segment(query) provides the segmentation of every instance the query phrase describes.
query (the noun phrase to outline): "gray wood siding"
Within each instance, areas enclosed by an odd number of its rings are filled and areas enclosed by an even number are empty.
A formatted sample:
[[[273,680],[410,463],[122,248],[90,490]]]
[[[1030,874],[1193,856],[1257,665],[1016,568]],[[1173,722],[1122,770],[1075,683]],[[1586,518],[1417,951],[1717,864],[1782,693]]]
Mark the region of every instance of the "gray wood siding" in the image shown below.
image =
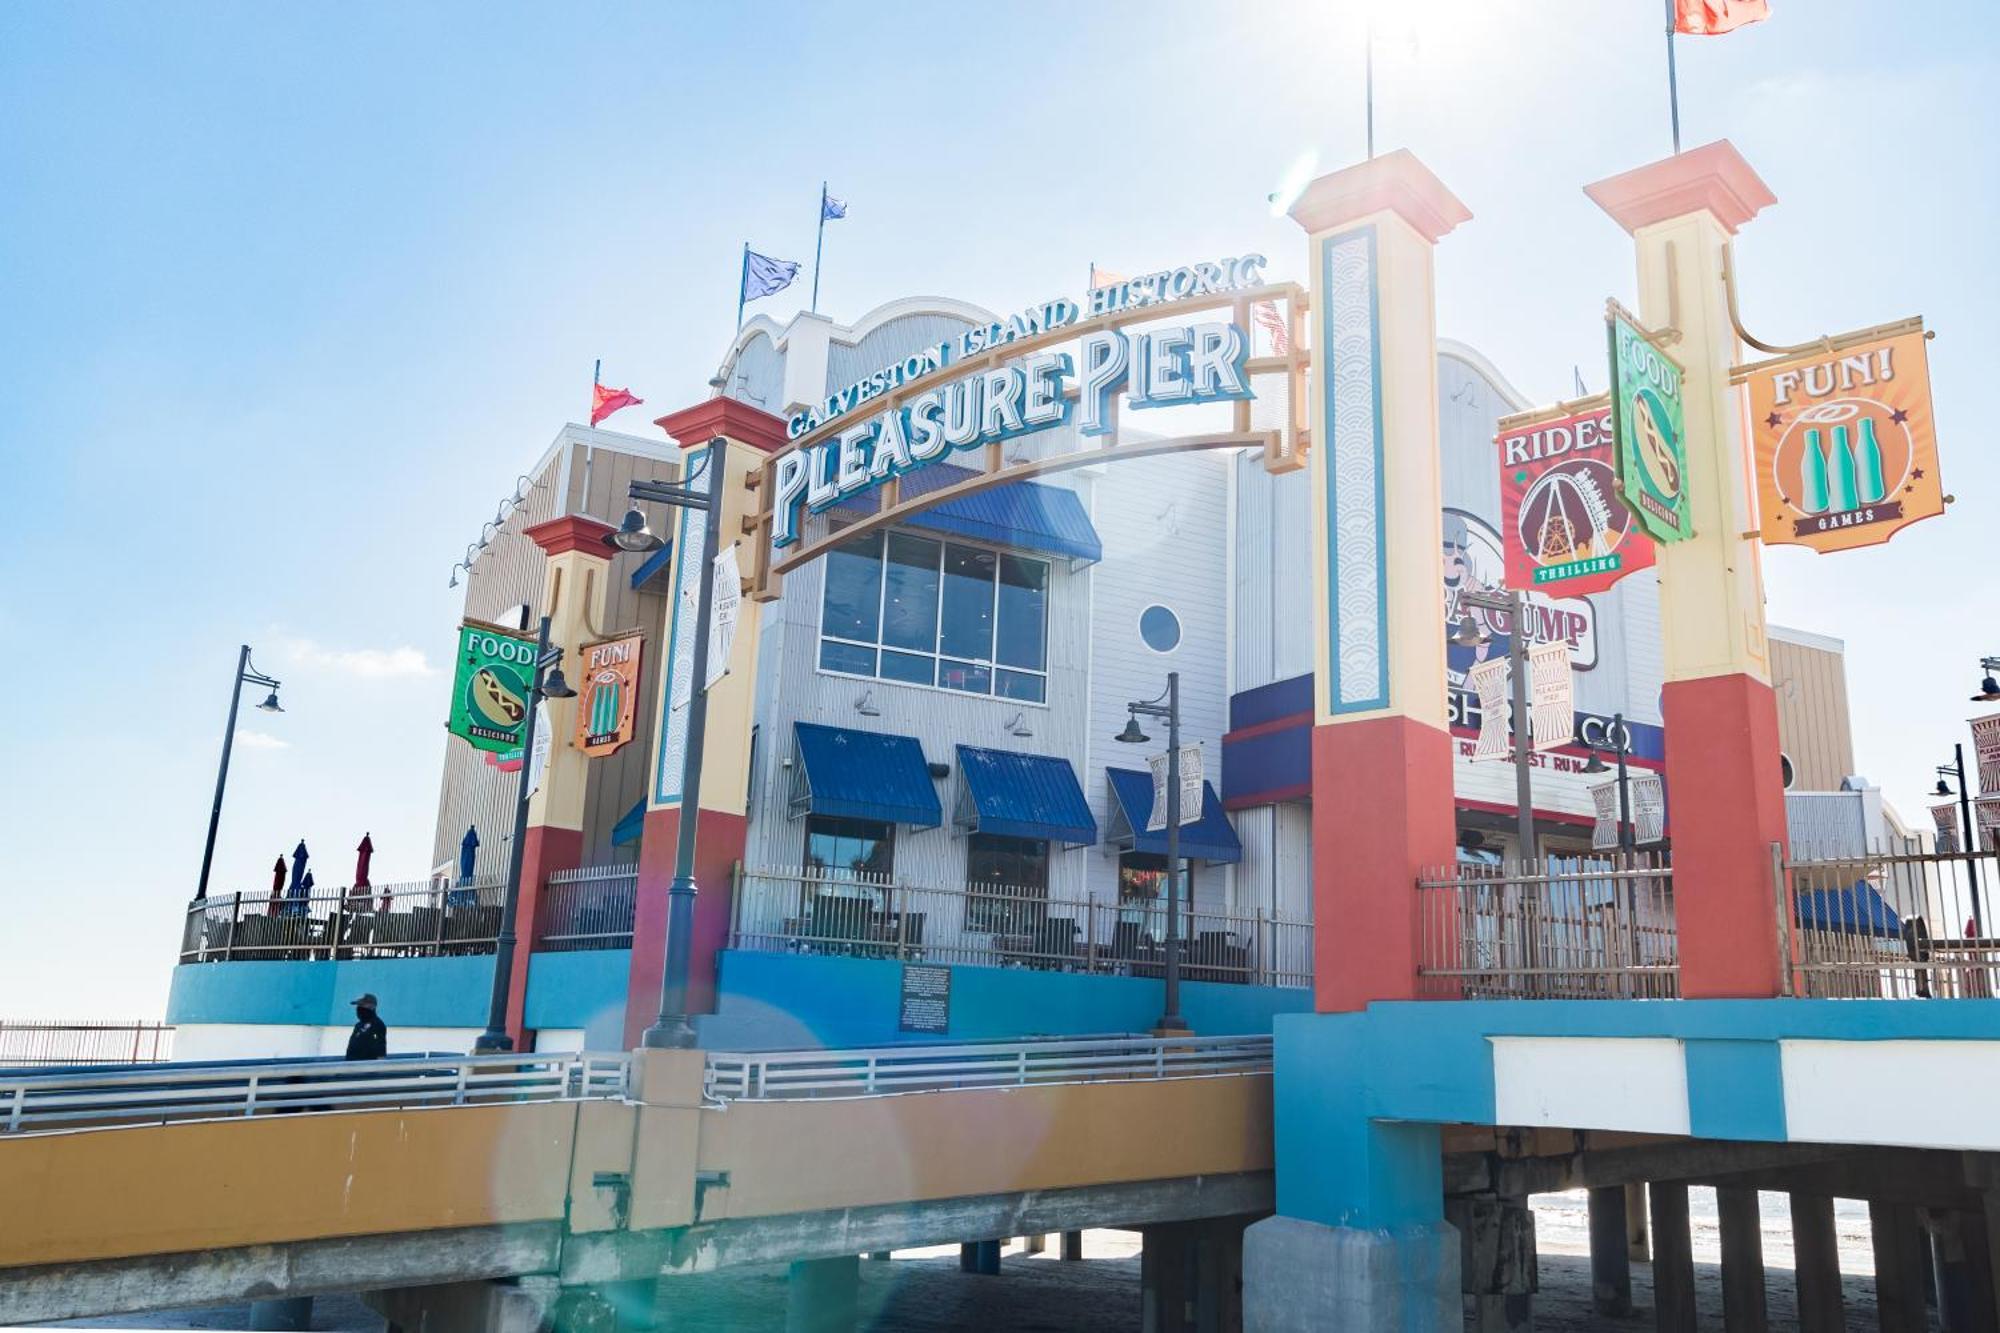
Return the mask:
[[[1835,648],[1789,639],[1781,629],[1773,627],[1769,638],[1773,685],[1776,695],[1781,749],[1793,762],[1795,791],[1837,792],[1845,778],[1855,773],[1843,652]]]

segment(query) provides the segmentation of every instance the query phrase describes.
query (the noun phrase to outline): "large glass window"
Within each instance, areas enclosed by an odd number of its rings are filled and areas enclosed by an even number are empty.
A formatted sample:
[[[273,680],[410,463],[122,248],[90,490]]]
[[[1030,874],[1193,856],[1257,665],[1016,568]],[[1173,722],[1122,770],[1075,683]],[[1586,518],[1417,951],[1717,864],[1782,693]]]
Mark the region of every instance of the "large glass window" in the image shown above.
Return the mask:
[[[898,532],[865,536],[841,545],[828,555],[819,658],[821,669],[1038,703],[1046,701],[1046,646],[1050,568],[1043,560]]]
[[[814,815],[807,818],[805,862],[807,870],[829,879],[863,876],[886,879],[893,870],[893,825],[867,820]]]
[[[1046,918],[1048,889],[1048,843],[1044,840],[975,833],[968,838],[967,878],[968,882],[967,929],[974,931],[1011,935],[1033,935]]]

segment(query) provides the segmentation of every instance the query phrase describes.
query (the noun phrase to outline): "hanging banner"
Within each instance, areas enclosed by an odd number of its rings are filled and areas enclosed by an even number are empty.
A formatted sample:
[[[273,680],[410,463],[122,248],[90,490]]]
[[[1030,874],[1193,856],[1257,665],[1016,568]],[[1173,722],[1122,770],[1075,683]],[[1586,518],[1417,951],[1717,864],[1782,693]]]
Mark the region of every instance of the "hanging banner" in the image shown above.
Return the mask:
[[[522,750],[528,696],[531,692],[536,641],[470,618],[461,625],[448,726],[449,733],[467,741],[474,749],[499,754]]]
[[[732,543],[721,551],[714,560],[710,629],[704,689],[712,689],[728,672],[733,640],[741,603],[741,579],[736,545]]]
[[[1500,478],[1501,522],[1507,586],[1567,596],[1603,591],[1627,575],[1655,564],[1654,542],[1640,529],[1619,494],[1611,399],[1606,395],[1587,401],[1502,418],[1495,436]]]
[[[528,760],[527,771],[528,794],[532,796],[540,790],[547,771],[553,747],[553,735],[545,698],[536,707],[533,742]]]
[[[1665,832],[1666,801],[1664,779],[1658,772],[1632,776],[1629,781],[1629,792],[1636,843],[1643,844],[1661,841]]]
[[[634,738],[644,639],[643,632],[636,630],[606,641],[584,645],[580,653],[584,666],[584,677],[576,712],[574,747],[591,759],[609,756]]]
[[[1975,799],[1973,806],[1974,820],[1982,849],[1990,852],[2000,845],[2000,795],[1983,795]]]
[[[1674,542],[1693,536],[1691,508],[1684,484],[1686,464],[1683,398],[1684,370],[1652,341],[1636,319],[1614,301],[1607,303],[1612,409],[1620,495],[1643,529],[1657,542]]]
[[[1566,649],[1560,644],[1543,643],[1531,646],[1526,654],[1529,685],[1529,716],[1532,734],[1532,749],[1545,752],[1572,743],[1576,736],[1571,672]]]
[[[1202,816],[1204,778],[1200,745],[1185,745],[1180,751],[1180,810],[1182,826],[1197,822]],[[1153,804],[1147,823],[1147,832],[1158,832],[1166,829],[1167,811],[1168,757],[1164,754],[1151,757],[1150,762],[1153,785]]]
[[[1619,801],[1617,780],[1613,779],[1593,785],[1590,789],[1595,816],[1592,835],[1592,850],[1613,850],[1618,848]]]
[[[1737,368],[1731,378],[1746,387],[1762,539],[1767,544],[1800,544],[1823,553],[1884,543],[1906,526],[1944,512],[1927,365],[1926,338],[1920,320],[1913,319],[1870,339],[1807,354],[1776,359]]]
[[[2000,713],[1969,720],[1978,772],[1978,789],[1980,793],[2000,792]]]
[[[1956,853],[1959,849],[1960,820],[1956,803],[1944,802],[1930,806],[1935,828],[1935,844],[1937,852],[1944,854]]]
[[[1508,756],[1511,721],[1509,662],[1503,658],[1480,662],[1469,670],[1465,677],[1466,688],[1478,697],[1481,715],[1480,730],[1470,757],[1474,761],[1503,758]]]

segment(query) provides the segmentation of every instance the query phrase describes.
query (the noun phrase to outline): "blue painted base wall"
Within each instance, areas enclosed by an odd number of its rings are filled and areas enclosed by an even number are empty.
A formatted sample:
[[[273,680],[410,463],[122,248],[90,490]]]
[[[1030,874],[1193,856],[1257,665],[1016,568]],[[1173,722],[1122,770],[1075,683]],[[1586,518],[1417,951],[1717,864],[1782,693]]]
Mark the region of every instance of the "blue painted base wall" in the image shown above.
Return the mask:
[[[378,995],[385,1020],[404,1027],[484,1027],[491,995],[493,958],[489,955],[445,958],[270,961],[186,964],[174,969],[166,1020],[176,1024],[289,1024],[345,1027],[355,1021],[348,1001],[367,991]]]

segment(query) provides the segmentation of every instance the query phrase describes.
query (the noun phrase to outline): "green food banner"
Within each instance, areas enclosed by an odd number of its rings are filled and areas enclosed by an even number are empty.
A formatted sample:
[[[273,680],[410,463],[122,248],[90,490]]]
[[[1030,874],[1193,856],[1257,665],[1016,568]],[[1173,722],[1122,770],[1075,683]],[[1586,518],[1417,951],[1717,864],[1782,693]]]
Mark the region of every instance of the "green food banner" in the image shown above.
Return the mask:
[[[1692,515],[1685,486],[1686,460],[1683,398],[1684,370],[1653,343],[1637,320],[1613,301],[1608,306],[1611,388],[1617,461],[1617,481],[1624,503],[1655,542],[1674,542],[1693,536]]]
[[[536,648],[535,641],[479,621],[467,620],[461,627],[448,730],[478,750],[504,754],[521,751]]]

